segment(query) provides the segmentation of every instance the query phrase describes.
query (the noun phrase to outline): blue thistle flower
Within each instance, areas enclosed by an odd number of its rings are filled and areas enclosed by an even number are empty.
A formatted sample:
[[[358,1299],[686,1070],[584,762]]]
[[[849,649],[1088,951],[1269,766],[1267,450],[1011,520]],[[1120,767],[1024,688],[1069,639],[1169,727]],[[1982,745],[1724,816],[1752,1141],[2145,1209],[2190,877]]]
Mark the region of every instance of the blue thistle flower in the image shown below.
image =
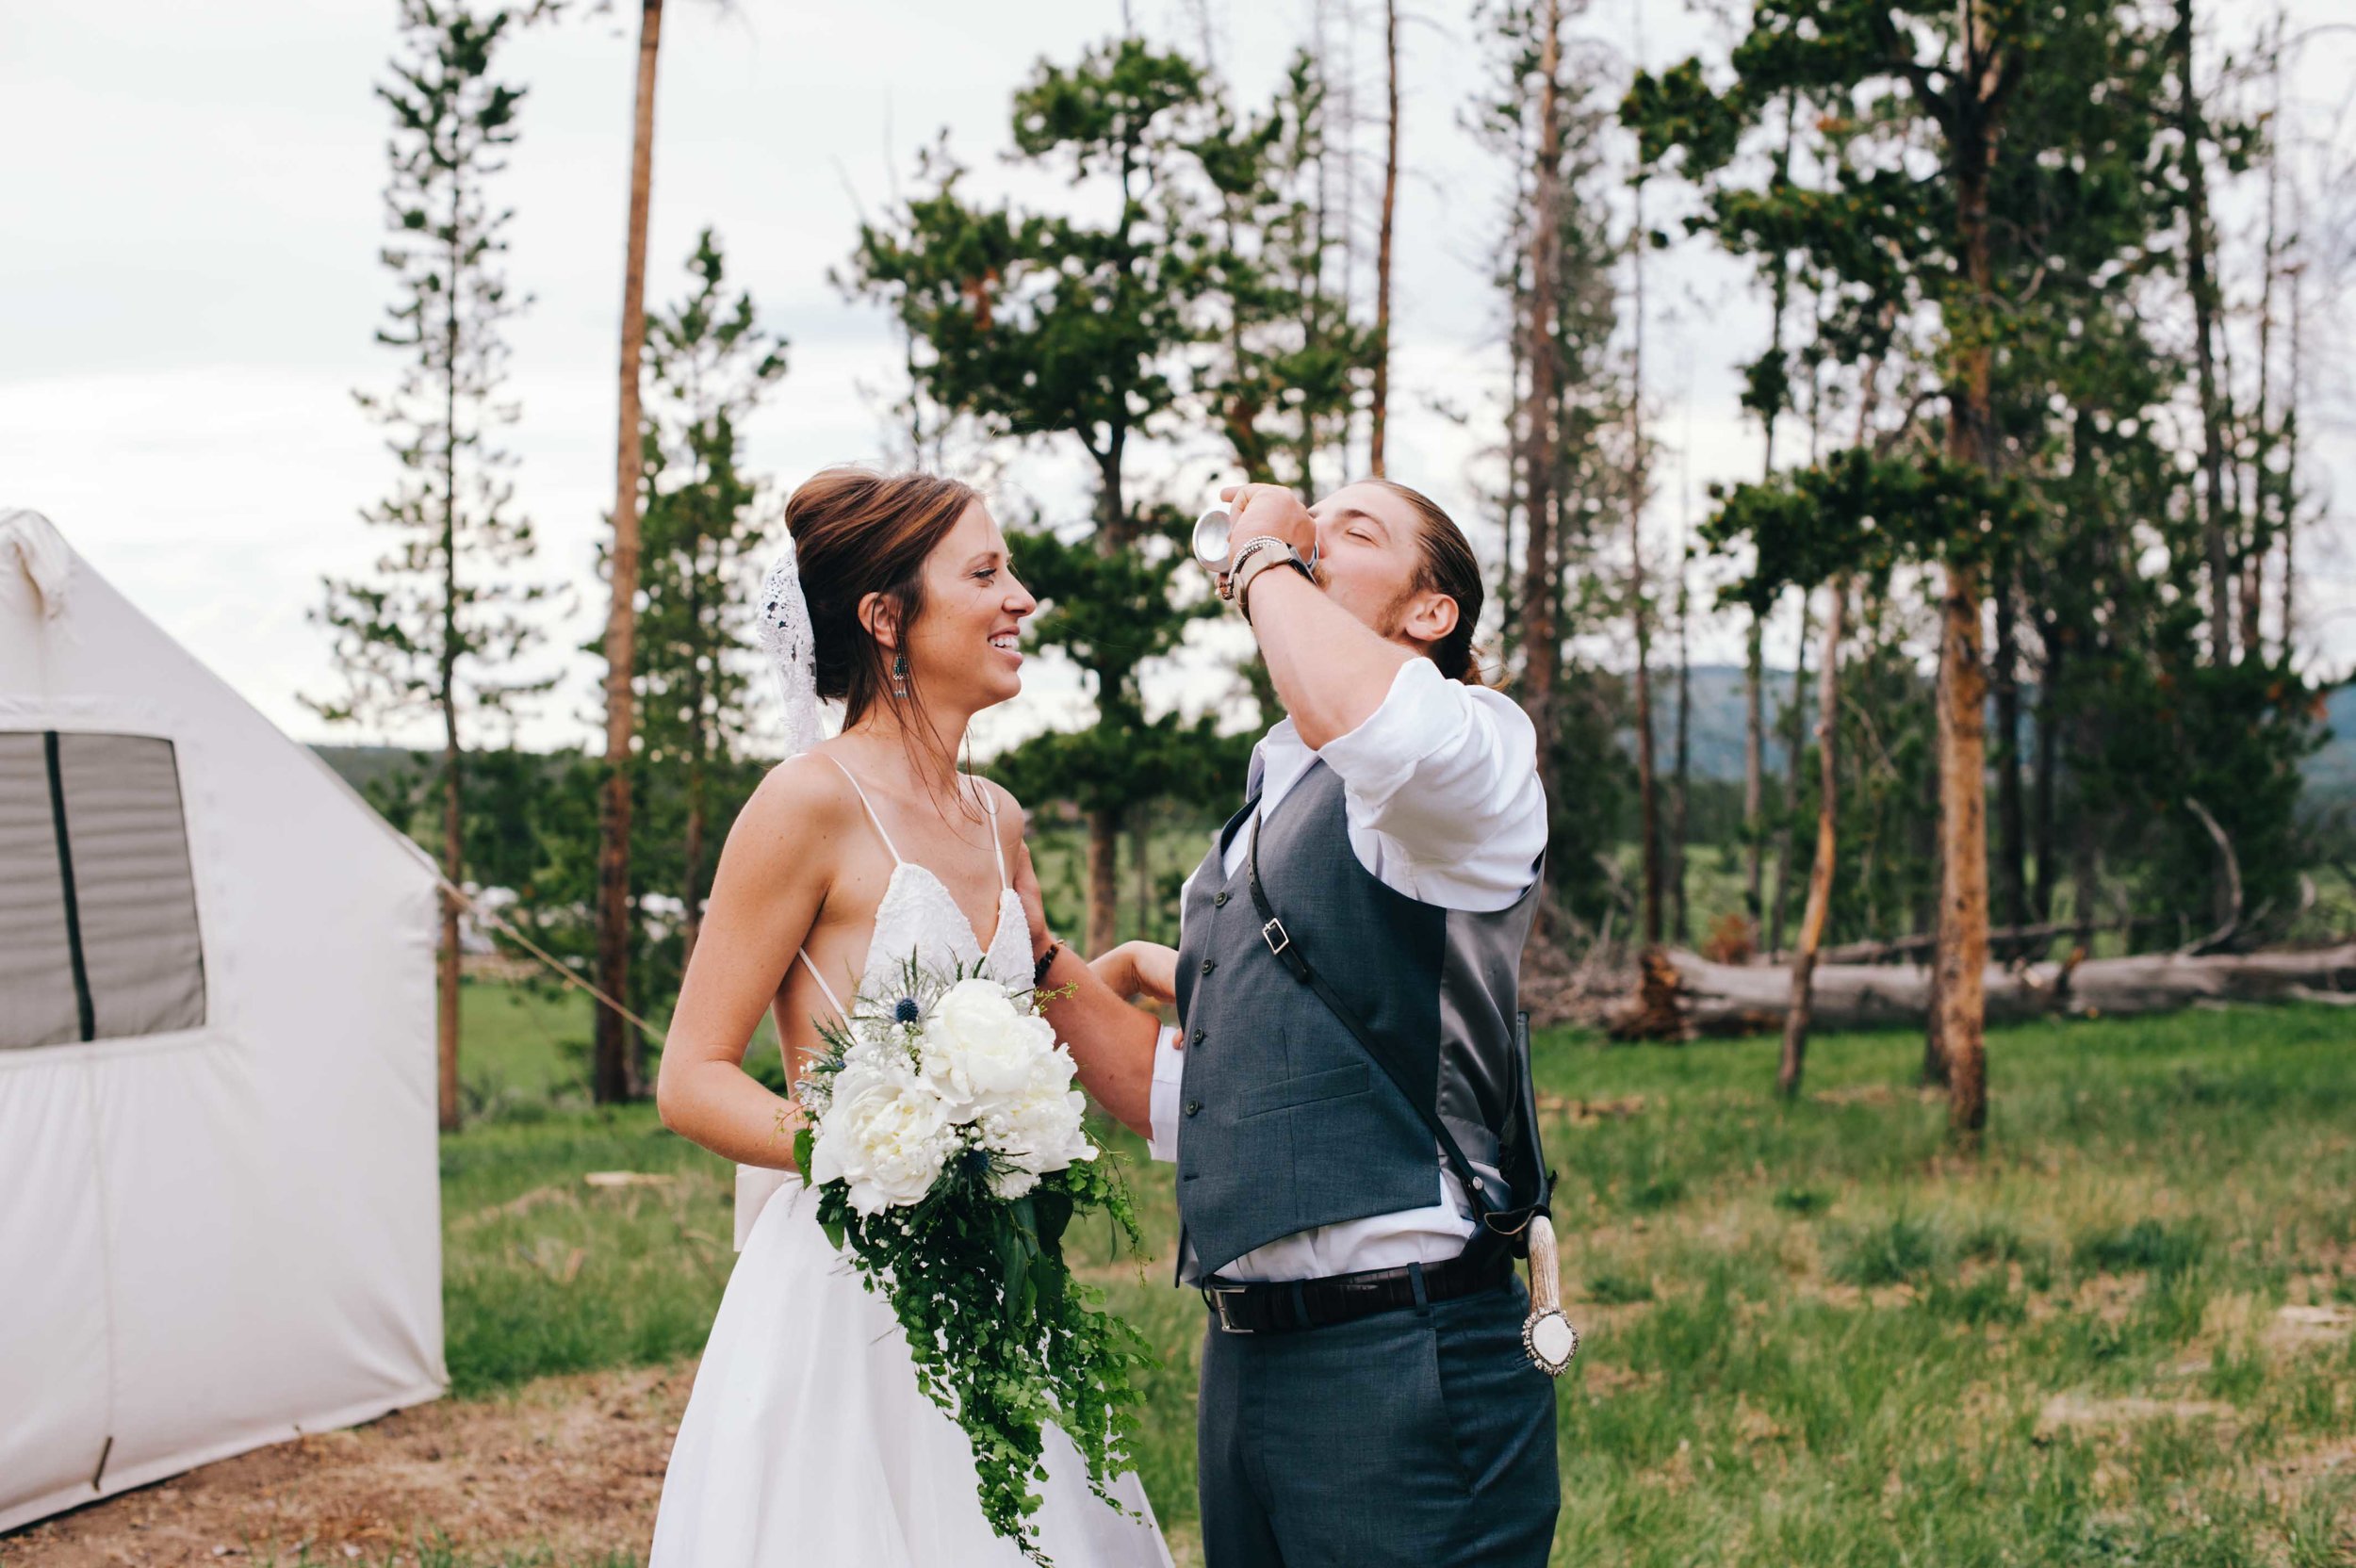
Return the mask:
[[[990,1156],[987,1151],[979,1148],[968,1148],[961,1156],[966,1175],[977,1183],[988,1176],[990,1164]]]
[[[896,1022],[907,1025],[913,1025],[920,1021],[922,1017],[922,1007],[913,998],[904,997],[896,1004],[893,1011],[893,1018]]]

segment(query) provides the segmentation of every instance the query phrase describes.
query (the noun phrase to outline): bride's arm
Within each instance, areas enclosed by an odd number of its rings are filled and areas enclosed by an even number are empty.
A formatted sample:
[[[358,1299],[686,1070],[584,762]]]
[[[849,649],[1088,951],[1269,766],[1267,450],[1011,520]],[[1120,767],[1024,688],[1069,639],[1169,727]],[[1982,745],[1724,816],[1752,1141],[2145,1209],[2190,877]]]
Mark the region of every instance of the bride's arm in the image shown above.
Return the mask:
[[[1151,1100],[1155,1052],[1162,1025],[1156,1014],[1134,1006],[1067,944],[1059,947],[1040,985],[1044,991],[1071,988],[1071,994],[1046,1004],[1045,1015],[1073,1056],[1082,1087],[1115,1119],[1141,1135],[1151,1137]],[[1000,829],[1032,932],[1034,956],[1043,951],[1048,941],[1040,895],[1023,830],[1023,815],[1011,796],[1001,790]]]
[[[836,861],[836,846],[853,821],[835,770],[788,762],[771,772],[738,815],[724,846],[663,1052],[655,1096],[663,1125],[725,1158],[749,1165],[793,1169],[793,1136],[801,1122],[800,1108],[743,1071],[744,1052],[823,905]]]
[[[1060,947],[1041,984],[1045,989],[1069,991],[1045,1005],[1045,1016],[1072,1054],[1083,1087],[1114,1118],[1141,1136],[1153,1137],[1151,1104],[1155,1053],[1162,1028],[1158,1016],[1136,1006],[1107,985],[1069,945]]]

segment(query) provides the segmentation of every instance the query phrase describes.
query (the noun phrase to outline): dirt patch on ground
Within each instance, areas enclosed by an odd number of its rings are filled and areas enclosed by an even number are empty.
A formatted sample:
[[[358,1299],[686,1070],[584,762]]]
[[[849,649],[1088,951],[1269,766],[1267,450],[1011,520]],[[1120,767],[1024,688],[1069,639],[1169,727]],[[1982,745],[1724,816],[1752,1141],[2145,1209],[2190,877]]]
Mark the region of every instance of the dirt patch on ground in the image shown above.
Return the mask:
[[[415,1560],[414,1543],[438,1530],[460,1552],[491,1556],[544,1548],[563,1563],[619,1550],[640,1558],[649,1541],[665,1462],[695,1375],[692,1360],[668,1366],[545,1379],[510,1396],[478,1401],[438,1400],[356,1429],[303,1438],[240,1455],[0,1538],[0,1563],[8,1568],[168,1568],[242,1561]]]
[[[2269,1348],[2280,1350],[2306,1349],[2334,1346],[2346,1341],[2356,1330],[2356,1306],[2334,1304],[2287,1305],[2281,1307],[2264,1335]]]
[[[2063,1429],[2114,1433],[2142,1423],[2162,1420],[2188,1421],[2201,1420],[2231,1421],[2237,1414],[2233,1406],[2218,1401],[2140,1397],[2096,1398],[2067,1393],[2050,1398],[2041,1411],[2034,1435],[2042,1442]]]

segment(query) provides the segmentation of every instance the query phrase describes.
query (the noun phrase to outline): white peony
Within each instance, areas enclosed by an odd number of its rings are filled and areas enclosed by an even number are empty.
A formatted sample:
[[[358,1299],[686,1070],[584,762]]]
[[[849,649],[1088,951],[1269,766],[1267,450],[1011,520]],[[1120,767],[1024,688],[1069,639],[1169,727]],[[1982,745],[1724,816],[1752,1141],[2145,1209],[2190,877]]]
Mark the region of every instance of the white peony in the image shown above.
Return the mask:
[[[1022,1096],[983,1118],[984,1142],[1015,1170],[1036,1176],[1066,1168],[1074,1162],[1095,1158],[1098,1152],[1086,1136],[1083,1120],[1086,1098],[1070,1087],[1075,1067],[1067,1052],[1056,1046],[1039,1056]],[[1021,1195],[1001,1190],[1001,1197]]]
[[[912,1205],[928,1194],[957,1141],[936,1094],[911,1072],[876,1053],[854,1050],[833,1080],[828,1109],[821,1120],[813,1145],[810,1181],[820,1185],[838,1180],[847,1184],[847,1199],[858,1212],[870,1217],[888,1207]]]
[[[1051,1024],[1020,1009],[1003,986],[979,977],[964,980],[950,988],[935,1005],[924,1030],[921,1049],[923,1076],[938,1095],[949,1119],[961,1122],[984,1117],[1013,1102],[1030,1089],[1042,1058],[1058,1055]]]

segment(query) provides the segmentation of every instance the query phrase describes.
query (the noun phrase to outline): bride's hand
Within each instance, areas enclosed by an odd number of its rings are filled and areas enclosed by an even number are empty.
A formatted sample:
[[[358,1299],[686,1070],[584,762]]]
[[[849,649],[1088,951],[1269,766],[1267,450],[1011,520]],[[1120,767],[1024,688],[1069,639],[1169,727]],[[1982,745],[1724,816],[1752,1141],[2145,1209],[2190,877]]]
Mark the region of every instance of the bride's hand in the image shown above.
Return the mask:
[[[1175,1005],[1175,978],[1178,954],[1173,948],[1147,941],[1129,943],[1133,950],[1133,963],[1139,994],[1160,1004]]]
[[[1090,962],[1100,980],[1125,999],[1144,998],[1156,1004],[1174,1004],[1175,950],[1144,940],[1121,943]]]

